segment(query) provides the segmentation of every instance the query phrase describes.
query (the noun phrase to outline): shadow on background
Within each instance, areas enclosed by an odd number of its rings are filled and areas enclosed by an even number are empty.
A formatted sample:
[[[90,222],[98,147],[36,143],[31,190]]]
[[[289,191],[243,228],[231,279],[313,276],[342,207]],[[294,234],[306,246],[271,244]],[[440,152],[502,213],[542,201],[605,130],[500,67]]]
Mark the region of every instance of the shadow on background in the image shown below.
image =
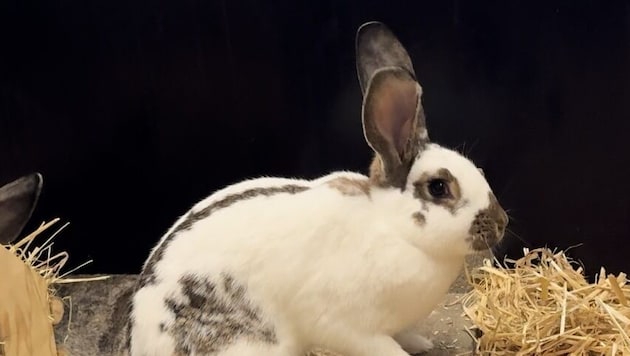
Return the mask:
[[[225,185],[246,178],[264,175],[315,177],[340,168],[365,172],[372,154],[362,138],[360,122],[360,93],[354,68],[354,38],[357,27],[367,20],[387,22],[408,48],[425,91],[424,102],[432,139],[460,150],[482,166],[503,206],[510,209],[512,234],[499,252],[520,256],[522,246],[580,247],[572,251],[593,275],[603,264],[612,271],[630,271],[630,192],[629,116],[630,112],[630,8],[623,2],[527,1],[440,2],[314,1],[158,1],[13,1],[0,4],[1,55],[0,60],[0,182],[37,170],[44,174],[44,193],[31,225],[59,216],[72,224],[57,240],[56,249],[68,249],[74,266],[91,257],[95,262],[83,272],[137,273],[152,246],[181,213],[198,200]]]

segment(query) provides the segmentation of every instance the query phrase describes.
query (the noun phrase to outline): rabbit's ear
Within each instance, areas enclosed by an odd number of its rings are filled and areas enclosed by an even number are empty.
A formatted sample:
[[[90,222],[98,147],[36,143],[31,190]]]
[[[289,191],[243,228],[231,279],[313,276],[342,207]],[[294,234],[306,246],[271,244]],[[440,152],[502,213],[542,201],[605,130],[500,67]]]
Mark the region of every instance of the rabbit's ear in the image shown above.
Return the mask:
[[[403,68],[395,67],[378,69],[374,74],[368,84],[363,104],[363,125],[365,137],[368,143],[377,154],[375,161],[378,167],[373,166],[370,174],[373,181],[378,185],[404,188],[409,171],[418,154],[428,142],[428,137],[425,125],[424,114],[421,102],[422,89],[409,72]]]
[[[379,185],[403,188],[410,168],[417,155],[429,141],[421,99],[422,89],[416,80],[412,62],[406,50],[389,28],[380,22],[368,22],[360,27],[357,32],[356,43],[357,71],[361,88],[364,95],[363,110],[363,123],[366,139],[377,155],[371,169],[371,178]]]
[[[22,177],[12,182],[0,187],[0,244],[8,244],[14,241],[19,235],[29,219],[37,203],[42,186],[43,181],[42,176],[38,173],[35,173]]]
[[[379,22],[369,22],[364,24],[357,30],[356,41],[356,50],[357,72],[362,92],[365,94],[369,81],[377,70],[387,67],[399,67],[404,69],[410,73],[412,77],[415,77],[413,66],[410,58],[406,50],[396,37],[387,26]]]

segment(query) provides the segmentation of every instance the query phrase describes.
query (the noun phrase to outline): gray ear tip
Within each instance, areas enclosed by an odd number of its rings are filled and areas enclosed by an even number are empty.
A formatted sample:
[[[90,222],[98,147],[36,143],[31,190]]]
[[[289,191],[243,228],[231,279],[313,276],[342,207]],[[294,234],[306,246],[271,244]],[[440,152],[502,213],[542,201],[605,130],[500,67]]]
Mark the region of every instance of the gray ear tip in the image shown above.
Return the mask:
[[[30,218],[35,209],[41,193],[43,182],[42,174],[35,172],[23,176],[17,179],[0,187],[0,244],[8,244],[15,240]]]
[[[24,176],[21,178],[25,183],[27,186],[32,187],[33,190],[37,192],[41,191],[43,184],[43,177],[41,173],[37,172],[34,172]]]
[[[25,176],[26,177],[31,180],[36,181],[38,182],[43,180],[43,177],[41,173],[39,172],[33,172]]]
[[[370,21],[363,24],[358,28],[356,39],[359,44],[361,40],[371,36],[375,33],[391,33],[390,29],[383,23],[378,21]]]
[[[43,175],[39,172],[35,172],[31,174],[33,175],[35,180],[37,181],[39,186],[41,186],[43,183]]]
[[[34,205],[38,202],[42,189],[43,185],[43,177],[41,173],[37,172],[36,172],[32,174],[32,175],[35,186],[35,190],[34,195],[35,193],[35,200]]]
[[[2,187],[2,190],[14,191],[18,191],[23,192],[21,194],[26,194],[32,197],[33,200],[32,205],[35,205],[39,198],[43,185],[43,177],[41,173],[37,172],[32,172],[34,173],[27,174]]]
[[[386,26],[383,22],[377,21],[369,21],[364,23],[359,27],[358,32],[362,32],[368,29],[373,28],[380,28],[378,27],[384,28],[382,27],[386,28]]]

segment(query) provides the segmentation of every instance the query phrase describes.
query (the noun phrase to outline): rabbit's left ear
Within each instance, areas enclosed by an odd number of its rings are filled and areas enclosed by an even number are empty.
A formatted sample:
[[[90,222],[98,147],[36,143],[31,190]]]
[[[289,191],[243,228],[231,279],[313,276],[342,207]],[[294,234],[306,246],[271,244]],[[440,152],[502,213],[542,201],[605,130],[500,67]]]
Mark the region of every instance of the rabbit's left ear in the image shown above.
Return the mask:
[[[381,166],[379,171],[370,173],[378,176],[376,180],[379,185],[403,188],[410,168],[417,155],[429,141],[421,99],[422,90],[416,79],[410,59],[402,45],[386,26],[377,22],[370,22],[360,27],[357,36],[357,65],[359,80],[364,93],[363,110],[363,125],[366,140],[377,154]]]
[[[39,197],[41,190],[43,181],[42,176],[38,173],[34,173],[20,178],[1,187],[0,188],[0,244],[8,244],[14,241],[21,232],[31,216]]]

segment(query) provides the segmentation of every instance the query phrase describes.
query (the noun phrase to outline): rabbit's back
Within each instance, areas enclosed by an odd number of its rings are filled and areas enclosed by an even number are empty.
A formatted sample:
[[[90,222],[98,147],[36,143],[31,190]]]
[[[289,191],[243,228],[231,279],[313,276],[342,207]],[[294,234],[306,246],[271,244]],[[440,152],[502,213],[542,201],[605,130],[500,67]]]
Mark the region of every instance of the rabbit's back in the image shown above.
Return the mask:
[[[153,349],[157,351],[172,350],[187,355],[192,347],[196,352],[211,354],[240,339],[258,341],[261,345],[278,343],[278,333],[292,333],[290,324],[282,322],[287,311],[282,309],[292,301],[285,296],[298,295],[295,286],[309,281],[304,277],[326,269],[323,265],[330,263],[331,253],[344,240],[335,238],[329,229],[338,229],[350,209],[360,208],[369,196],[347,198],[335,188],[334,182],[347,184],[349,180],[357,181],[366,177],[351,172],[340,172],[312,181],[295,180],[280,178],[264,178],[243,182],[219,191],[197,204],[170,229],[152,253],[144,268],[139,288],[133,299],[132,324],[132,346],[144,350]],[[307,259],[311,261],[306,270],[304,266]]]

